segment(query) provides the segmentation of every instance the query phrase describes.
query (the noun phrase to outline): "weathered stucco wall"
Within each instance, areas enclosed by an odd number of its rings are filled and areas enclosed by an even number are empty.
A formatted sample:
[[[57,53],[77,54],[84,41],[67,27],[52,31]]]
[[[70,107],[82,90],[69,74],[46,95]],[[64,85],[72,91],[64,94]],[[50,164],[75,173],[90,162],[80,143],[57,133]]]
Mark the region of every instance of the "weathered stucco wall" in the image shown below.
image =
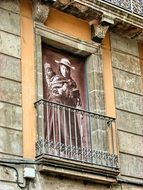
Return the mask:
[[[22,118],[21,95],[21,67],[20,62],[21,58],[20,49],[20,15],[19,4],[17,0],[11,1],[6,1],[2,0],[0,3],[0,158],[5,158],[18,159],[22,157]],[[15,172],[16,171],[0,166],[0,190],[5,189],[5,190],[12,189],[18,189],[16,184],[12,184],[16,181]],[[4,182],[7,181],[8,183]]]
[[[143,140],[143,98],[143,94],[141,74],[140,62],[138,50],[138,45],[136,41],[120,37],[114,34],[111,34],[112,61],[113,70],[114,84],[116,103],[117,125],[118,131],[119,147],[120,153],[120,157],[121,177],[135,181],[143,181],[143,152],[142,148]]]
[[[4,157],[15,156],[22,157],[22,141],[21,143],[22,137],[22,128],[21,121],[22,117],[21,112],[22,114],[21,103],[21,78],[20,55],[20,19],[18,1],[14,1],[10,3],[10,1],[0,1],[0,44],[0,90],[1,88],[0,95],[0,117],[1,115],[0,124],[0,156]]]

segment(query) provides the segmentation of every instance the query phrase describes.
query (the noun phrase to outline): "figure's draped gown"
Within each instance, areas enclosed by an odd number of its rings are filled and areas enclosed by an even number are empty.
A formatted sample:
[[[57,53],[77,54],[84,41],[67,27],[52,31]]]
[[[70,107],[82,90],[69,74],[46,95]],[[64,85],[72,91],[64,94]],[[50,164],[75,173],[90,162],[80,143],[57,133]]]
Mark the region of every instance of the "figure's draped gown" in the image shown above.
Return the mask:
[[[81,135],[76,112],[70,110],[65,108],[60,107],[54,108],[51,106],[49,106],[47,111],[46,111],[48,123],[48,126],[46,126],[45,137],[54,142],[54,143],[58,143],[66,145],[81,147]],[[67,79],[62,76],[58,75],[57,75],[53,81],[53,84],[51,85],[50,94],[48,98],[49,102],[53,102],[67,106],[76,107],[75,103],[74,98],[69,95],[65,94],[59,95],[58,92],[58,88],[61,88],[65,83],[66,81],[68,88],[69,93],[72,90],[76,88],[76,84],[73,80],[72,78]]]

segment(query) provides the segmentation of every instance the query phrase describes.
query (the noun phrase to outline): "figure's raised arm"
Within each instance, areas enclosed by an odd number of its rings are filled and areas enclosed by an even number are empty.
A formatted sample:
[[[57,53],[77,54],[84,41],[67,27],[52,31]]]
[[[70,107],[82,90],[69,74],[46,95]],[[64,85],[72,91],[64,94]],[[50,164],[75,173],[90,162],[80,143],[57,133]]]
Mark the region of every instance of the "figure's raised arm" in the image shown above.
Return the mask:
[[[45,73],[46,83],[47,81],[48,87],[51,85],[51,82],[53,78],[55,75],[54,70],[53,72],[52,68],[50,64],[46,62],[44,65]]]

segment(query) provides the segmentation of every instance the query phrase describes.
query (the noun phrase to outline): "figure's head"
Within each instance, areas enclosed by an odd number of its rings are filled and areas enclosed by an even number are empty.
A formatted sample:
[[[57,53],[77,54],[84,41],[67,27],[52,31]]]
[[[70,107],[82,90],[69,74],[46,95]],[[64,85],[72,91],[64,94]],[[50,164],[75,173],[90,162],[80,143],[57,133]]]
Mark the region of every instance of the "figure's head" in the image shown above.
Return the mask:
[[[71,69],[73,69],[74,71],[75,67],[71,66],[71,62],[66,58],[63,58],[59,61],[56,60],[55,62],[60,64],[60,73],[65,77],[69,77],[70,75]]]
[[[54,73],[52,69],[50,64],[46,62],[44,65],[46,75],[49,77],[52,77]]]
[[[63,77],[68,78],[70,77],[70,72],[71,72],[70,68],[63,64],[60,64],[60,69],[59,69],[61,74],[62,74]]]

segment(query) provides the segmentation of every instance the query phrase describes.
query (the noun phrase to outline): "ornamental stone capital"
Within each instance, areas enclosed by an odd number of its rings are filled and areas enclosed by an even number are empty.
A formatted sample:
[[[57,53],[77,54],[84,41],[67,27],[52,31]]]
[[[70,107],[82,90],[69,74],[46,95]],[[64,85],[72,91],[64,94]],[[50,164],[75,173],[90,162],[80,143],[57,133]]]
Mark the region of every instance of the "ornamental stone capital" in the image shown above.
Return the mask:
[[[101,43],[105,36],[110,26],[110,25],[114,24],[114,18],[112,17],[109,16],[111,15],[103,15],[101,19],[100,20],[98,19],[93,20],[88,23],[91,25],[91,30],[92,40],[98,43]]]
[[[34,20],[43,24],[47,19],[49,14],[49,6],[44,4],[40,4],[42,3],[38,0],[34,0],[33,3],[33,16]]]
[[[97,25],[99,26],[93,25],[91,29],[92,29],[92,40],[98,43],[101,43],[105,36],[107,31],[108,31],[109,26],[107,26]]]

